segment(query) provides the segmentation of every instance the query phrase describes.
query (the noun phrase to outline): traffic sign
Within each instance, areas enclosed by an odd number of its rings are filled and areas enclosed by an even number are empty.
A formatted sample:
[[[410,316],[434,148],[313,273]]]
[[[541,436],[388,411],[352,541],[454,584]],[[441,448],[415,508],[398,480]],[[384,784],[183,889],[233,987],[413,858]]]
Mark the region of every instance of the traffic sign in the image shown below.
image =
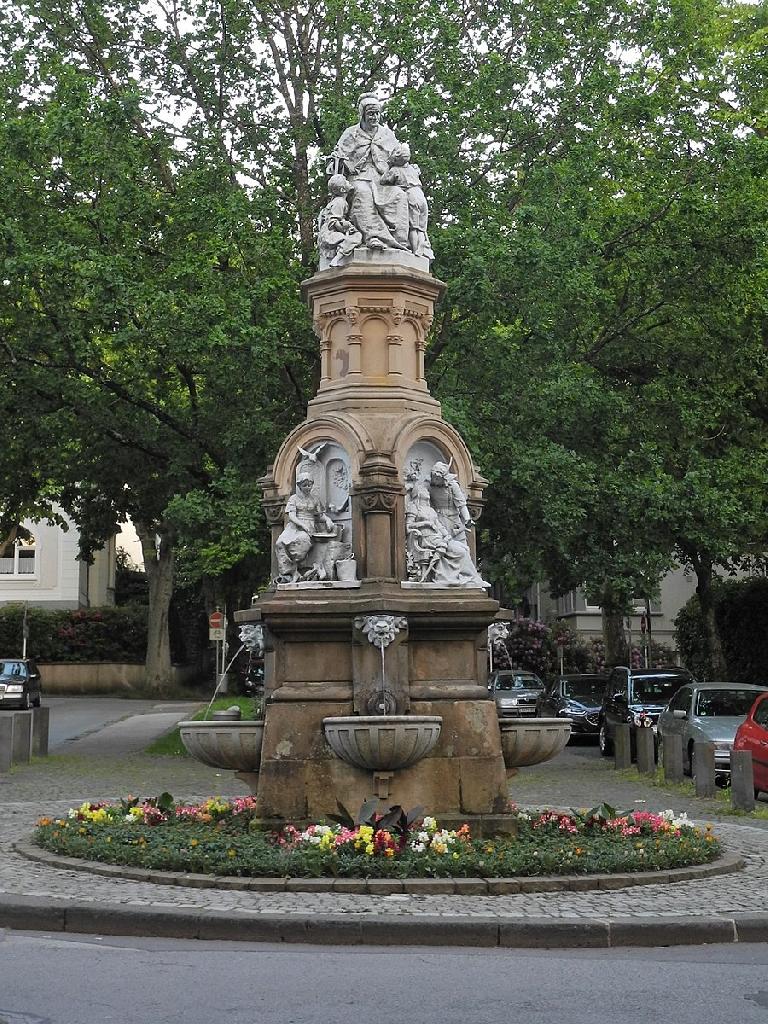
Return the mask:
[[[209,615],[209,628],[212,630],[223,630],[225,626],[225,617],[223,612],[216,610]]]
[[[223,628],[209,628],[209,641],[224,641],[226,638],[226,630]]]

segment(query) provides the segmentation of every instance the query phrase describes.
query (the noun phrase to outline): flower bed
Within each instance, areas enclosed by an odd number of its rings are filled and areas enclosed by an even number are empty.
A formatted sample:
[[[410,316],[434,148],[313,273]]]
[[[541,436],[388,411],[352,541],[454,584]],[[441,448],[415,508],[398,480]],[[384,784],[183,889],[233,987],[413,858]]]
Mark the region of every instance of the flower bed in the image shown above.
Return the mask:
[[[491,839],[473,839],[466,824],[456,830],[442,829],[434,818],[396,808],[380,816],[366,804],[355,821],[347,816],[300,830],[288,824],[278,833],[262,832],[255,817],[255,801],[251,796],[232,800],[212,798],[198,805],[175,803],[168,793],[150,800],[125,799],[116,804],[84,803],[62,819],[40,818],[32,841],[50,852],[97,861],[153,869],[254,877],[348,877],[352,878],[461,877],[507,877],[548,874],[575,874],[659,870],[714,861],[722,851],[710,825],[701,830],[671,811],[618,813],[608,806],[578,812],[516,811],[519,834]]]

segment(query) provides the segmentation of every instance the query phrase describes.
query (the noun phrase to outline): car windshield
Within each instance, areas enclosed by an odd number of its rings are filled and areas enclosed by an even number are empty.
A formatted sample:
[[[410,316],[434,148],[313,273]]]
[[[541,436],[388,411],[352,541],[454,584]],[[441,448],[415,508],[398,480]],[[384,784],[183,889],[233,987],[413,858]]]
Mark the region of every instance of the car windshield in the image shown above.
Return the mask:
[[[508,691],[519,689],[543,689],[545,684],[536,676],[532,674],[520,673],[500,673],[496,680],[495,685],[495,690]]]
[[[720,716],[745,718],[758,695],[755,691],[724,689],[700,690],[697,696],[695,714],[702,717],[713,717]]]
[[[574,680],[564,680],[563,691],[563,696],[579,701],[595,700],[598,704],[602,697],[603,691],[605,687],[605,680],[599,677]]]
[[[667,704],[681,687],[690,682],[690,677],[684,676],[665,675],[663,676],[642,676],[633,678],[633,700],[638,703],[661,704]]]
[[[7,661],[0,661],[0,676],[5,676],[14,677],[12,676],[22,677],[26,674],[23,662],[6,660]]]

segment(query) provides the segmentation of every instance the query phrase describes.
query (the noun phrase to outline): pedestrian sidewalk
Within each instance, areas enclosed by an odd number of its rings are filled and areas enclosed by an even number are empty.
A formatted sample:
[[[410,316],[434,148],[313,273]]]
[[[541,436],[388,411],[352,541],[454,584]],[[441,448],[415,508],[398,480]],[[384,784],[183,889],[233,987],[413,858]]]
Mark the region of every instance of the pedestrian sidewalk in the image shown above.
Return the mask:
[[[326,892],[258,892],[220,887],[200,889],[93,874],[33,862],[16,851],[15,844],[26,841],[40,815],[60,815],[84,800],[113,800],[130,793],[149,797],[165,790],[184,800],[201,800],[210,795],[242,795],[247,789],[229,772],[217,772],[191,760],[130,755],[117,760],[69,753],[20,768],[0,780],[0,926],[33,929],[275,941],[533,946],[667,945],[705,942],[768,941],[768,914],[763,912],[768,894],[768,825],[718,821],[715,828],[728,852],[744,859],[745,870],[710,878],[618,889],[490,895],[408,894],[375,895]],[[510,794],[521,806],[589,806],[605,801],[623,809],[634,806],[654,810],[672,807],[698,821],[717,821],[710,804],[676,799],[644,782],[617,776],[606,762],[585,759],[575,767],[572,759],[522,771],[510,781]]]

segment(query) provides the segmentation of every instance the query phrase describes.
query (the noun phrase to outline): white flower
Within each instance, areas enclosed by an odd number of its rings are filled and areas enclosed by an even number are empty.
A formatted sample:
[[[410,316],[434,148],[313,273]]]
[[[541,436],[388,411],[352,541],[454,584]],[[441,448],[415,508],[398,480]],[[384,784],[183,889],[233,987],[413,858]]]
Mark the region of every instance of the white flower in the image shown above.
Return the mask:
[[[422,843],[428,842],[430,837],[428,832],[424,831],[420,831],[417,835],[417,840]]]
[[[411,848],[414,852],[421,853],[425,851],[426,847],[424,842],[419,842],[413,841],[411,844]]]
[[[437,827],[437,822],[435,818],[427,816],[423,820],[423,828],[429,831],[434,831]]]

